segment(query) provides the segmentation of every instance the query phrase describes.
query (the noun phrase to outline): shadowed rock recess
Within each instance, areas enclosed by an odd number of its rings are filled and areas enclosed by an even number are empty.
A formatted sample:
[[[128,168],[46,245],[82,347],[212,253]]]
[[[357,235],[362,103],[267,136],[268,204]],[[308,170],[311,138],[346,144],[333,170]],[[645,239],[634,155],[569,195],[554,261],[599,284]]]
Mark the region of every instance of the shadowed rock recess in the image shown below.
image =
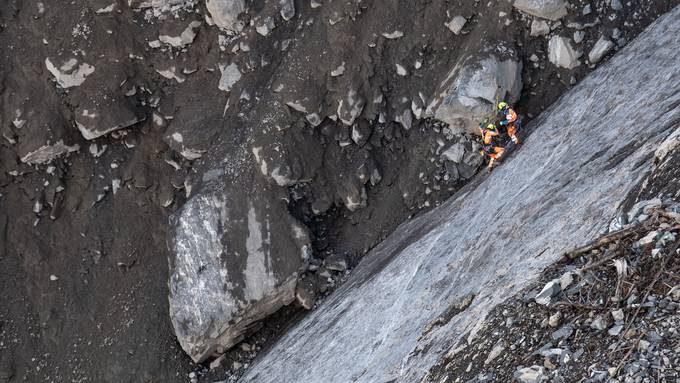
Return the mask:
[[[565,251],[594,238],[610,226],[619,205],[653,166],[653,154],[661,142],[679,126],[680,118],[680,61],[675,53],[680,47],[680,9],[676,8],[643,33],[616,56],[567,93],[531,124],[534,131],[514,157],[487,177],[471,184],[444,205],[405,224],[369,254],[340,289],[287,334],[241,378],[240,382],[419,382],[436,360],[463,337],[473,336],[481,321],[492,308],[520,290]],[[470,296],[475,297],[465,310],[445,320],[435,320]]]

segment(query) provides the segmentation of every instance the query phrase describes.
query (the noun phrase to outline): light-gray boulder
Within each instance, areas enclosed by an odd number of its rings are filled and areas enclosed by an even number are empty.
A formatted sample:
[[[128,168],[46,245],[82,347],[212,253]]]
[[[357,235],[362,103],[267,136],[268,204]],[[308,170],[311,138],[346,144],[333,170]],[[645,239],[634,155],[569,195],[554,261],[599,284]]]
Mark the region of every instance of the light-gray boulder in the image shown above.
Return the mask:
[[[509,102],[515,102],[519,98],[522,87],[521,71],[522,67],[521,63],[512,59],[504,60],[491,56],[480,60],[474,59],[455,66],[441,85],[433,101],[428,107],[427,114],[447,123],[455,130],[477,133],[479,121],[493,113],[495,100],[505,100]]]
[[[550,32],[550,28],[547,22],[543,20],[536,19],[532,21],[531,26],[530,35],[533,36],[539,36],[546,35]]]
[[[468,20],[464,17],[459,15],[460,16],[455,16],[452,20],[447,23],[446,25],[450,31],[454,33],[455,35],[459,35],[461,32],[467,21]]]
[[[588,55],[588,60],[593,64],[597,63],[607,54],[614,48],[614,43],[610,40],[603,36],[598,40],[591,50]]]
[[[582,53],[574,49],[569,38],[561,36],[554,36],[549,40],[548,49],[548,57],[550,62],[559,67],[568,69],[572,69],[580,65],[579,57],[580,57]]]
[[[206,0],[206,7],[214,23],[220,28],[231,31],[239,31],[239,26],[238,15],[246,11],[246,5],[244,0]]]
[[[225,351],[246,336],[254,324],[294,300],[299,273],[305,269],[310,245],[307,229],[289,215],[285,202],[268,192],[267,184],[253,185],[259,189],[257,193],[230,183],[220,183],[227,186],[208,186],[187,202],[172,219],[169,295],[170,317],[180,344],[194,361],[200,362]]]
[[[514,7],[523,12],[531,15],[551,20],[558,20],[567,15],[566,4],[564,0],[515,0]]]

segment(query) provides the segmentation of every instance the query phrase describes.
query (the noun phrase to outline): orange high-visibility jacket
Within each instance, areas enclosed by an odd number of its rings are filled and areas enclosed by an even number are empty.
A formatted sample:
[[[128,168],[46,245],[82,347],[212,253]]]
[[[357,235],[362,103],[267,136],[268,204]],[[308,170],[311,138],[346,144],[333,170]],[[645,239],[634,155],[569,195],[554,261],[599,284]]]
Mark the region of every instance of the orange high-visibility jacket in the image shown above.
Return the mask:
[[[480,128],[484,144],[488,145],[492,143],[494,137],[499,135],[498,131],[495,130],[491,131],[493,130],[482,129]]]
[[[516,112],[511,108],[507,108],[506,115],[505,117],[509,124],[517,120],[518,117]]]

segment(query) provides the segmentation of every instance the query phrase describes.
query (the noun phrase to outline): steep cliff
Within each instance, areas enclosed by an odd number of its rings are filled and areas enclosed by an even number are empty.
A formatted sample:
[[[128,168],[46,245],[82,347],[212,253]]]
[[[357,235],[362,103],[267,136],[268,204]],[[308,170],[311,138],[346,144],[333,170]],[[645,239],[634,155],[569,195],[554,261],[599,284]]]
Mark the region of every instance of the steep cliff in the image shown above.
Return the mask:
[[[617,208],[653,165],[653,154],[659,144],[680,125],[680,62],[676,53],[680,46],[680,9],[676,8],[643,33],[609,62],[567,93],[530,125],[533,133],[515,155],[489,176],[479,178],[442,206],[405,224],[367,256],[344,285],[319,308],[288,333],[242,378],[241,382],[418,382],[438,358],[461,338],[474,335],[482,320],[491,309],[525,286],[567,250],[595,237],[606,230],[617,215]]]

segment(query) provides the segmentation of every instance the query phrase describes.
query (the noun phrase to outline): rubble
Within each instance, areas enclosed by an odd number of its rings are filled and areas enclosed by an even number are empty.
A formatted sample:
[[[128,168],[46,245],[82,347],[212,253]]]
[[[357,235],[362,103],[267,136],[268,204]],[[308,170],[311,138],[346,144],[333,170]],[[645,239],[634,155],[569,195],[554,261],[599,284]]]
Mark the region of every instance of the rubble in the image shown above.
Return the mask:
[[[603,382],[674,381],[679,377],[677,367],[680,362],[680,353],[672,346],[680,336],[676,329],[680,322],[680,294],[675,294],[680,288],[677,284],[680,273],[679,250],[680,242],[675,241],[657,245],[647,241],[643,251],[639,251],[640,238],[657,237],[659,228],[673,234],[680,229],[680,219],[667,217],[670,205],[654,207],[644,221],[630,224],[630,235],[613,237],[613,232],[593,242],[594,246],[584,246],[585,252],[568,252],[563,260],[543,273],[541,280],[551,279],[546,286],[557,286],[559,272],[574,275],[574,287],[564,290],[551,289],[554,299],[550,306],[536,305],[522,297],[524,293],[520,293],[495,309],[489,316],[481,331],[470,342],[457,348],[457,355],[462,355],[462,360],[449,359],[440,366],[447,366],[429,378],[427,382],[454,382],[453,377],[463,380],[476,376],[493,376],[496,381],[509,381],[512,377],[522,382],[565,381]],[[474,363],[477,354],[495,353],[500,342],[520,354],[506,351],[494,356],[492,363]],[[614,265],[621,258],[634,268],[624,275]],[[556,326],[557,318],[566,325],[557,331],[551,330]],[[539,281],[525,289],[530,292],[543,284]],[[505,325],[507,317],[518,318],[510,326]],[[660,258],[654,256],[654,249],[659,250]],[[641,210],[630,210],[635,214],[643,214]],[[446,378],[437,380],[439,375]]]
[[[79,63],[78,59],[72,58],[67,60],[58,65],[53,64],[50,58],[45,58],[45,64],[47,69],[54,77],[56,81],[64,89],[80,86],[86,79],[90,75],[95,72],[95,67],[85,62]]]

